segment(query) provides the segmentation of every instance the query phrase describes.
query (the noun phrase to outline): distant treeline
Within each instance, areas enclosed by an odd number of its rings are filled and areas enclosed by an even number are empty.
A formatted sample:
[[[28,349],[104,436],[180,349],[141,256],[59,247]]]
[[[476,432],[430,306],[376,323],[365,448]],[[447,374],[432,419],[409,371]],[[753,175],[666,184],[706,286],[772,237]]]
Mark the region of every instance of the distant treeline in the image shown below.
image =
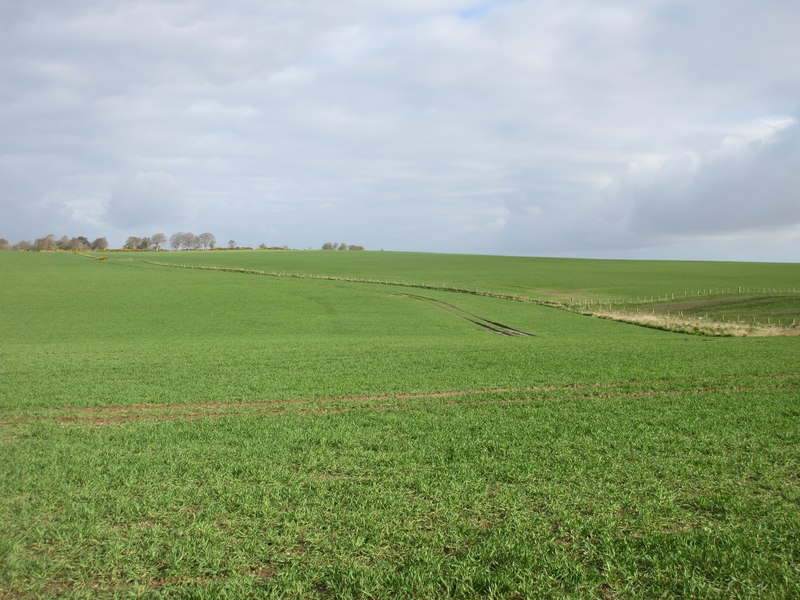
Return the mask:
[[[235,240],[229,240],[225,246],[218,246],[214,235],[208,232],[197,235],[191,232],[177,232],[168,237],[163,233],[156,233],[150,236],[129,236],[121,248],[117,249],[110,248],[106,237],[100,237],[91,242],[86,236],[70,237],[65,235],[58,239],[52,234],[30,241],[23,240],[11,245],[7,239],[0,238],[0,250],[47,251],[125,251],[129,252],[142,251],[165,251],[167,243],[174,250],[250,250],[254,248],[239,246]],[[323,250],[364,250],[363,246],[351,244],[326,242],[322,247]],[[287,246],[269,246],[263,243],[258,248],[262,250],[288,250]]]
[[[51,234],[40,238],[38,238],[32,242],[24,240],[18,242],[12,246],[7,239],[0,238],[0,250],[12,249],[17,250],[48,251],[62,250],[67,251],[104,250],[108,249],[108,240],[104,237],[96,238],[93,242],[84,236],[72,237],[64,236],[57,240],[55,236]]]
[[[342,243],[337,243],[327,242],[322,245],[322,250],[354,250],[358,251],[360,250],[364,250],[364,246]]]

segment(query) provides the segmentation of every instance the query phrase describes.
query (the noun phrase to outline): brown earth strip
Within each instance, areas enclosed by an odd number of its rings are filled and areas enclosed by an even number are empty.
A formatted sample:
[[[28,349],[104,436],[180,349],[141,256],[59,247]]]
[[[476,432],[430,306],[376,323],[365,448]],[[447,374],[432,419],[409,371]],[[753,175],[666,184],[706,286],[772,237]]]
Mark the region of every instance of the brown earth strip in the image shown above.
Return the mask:
[[[339,398],[335,400],[340,402],[357,401],[358,405],[313,406],[291,408],[299,403],[314,404],[315,401],[300,401],[294,400],[262,402],[243,406],[258,409],[249,411],[231,410],[197,411],[198,405],[172,405],[180,409],[170,412],[135,411],[128,407],[128,411],[85,411],[78,414],[41,416],[13,421],[18,424],[44,420],[51,420],[57,423],[83,425],[107,425],[138,421],[157,421],[192,420],[233,416],[262,416],[266,415],[339,413],[363,410],[377,411],[448,407],[515,404],[542,401],[587,400],[625,398],[630,399],[664,397],[685,394],[699,394],[717,392],[745,392],[800,388],[800,383],[792,384],[749,385],[732,385],[726,386],[708,385],[685,388],[673,388],[656,390],[589,392],[572,395],[527,395],[517,398],[491,397],[483,399],[467,399],[436,404],[425,404],[410,402],[400,402],[377,404],[364,404],[365,397]],[[367,398],[372,401],[389,399],[400,400],[450,398],[475,394],[462,391],[437,394],[407,394],[372,396]],[[481,391],[485,394],[518,393],[558,391],[568,391],[575,388],[561,386],[553,389],[533,388],[528,389]],[[244,408],[241,404],[229,405],[230,409]],[[596,386],[587,386],[582,389],[589,389]],[[597,387],[611,387],[606,385]]]
[[[47,408],[47,414],[33,415],[29,413],[22,416],[43,419],[51,418],[53,412],[83,414],[110,413],[143,411],[147,412],[184,410],[189,409],[242,408],[278,405],[287,405],[348,402],[365,402],[385,400],[421,399],[428,398],[432,399],[471,395],[526,392],[544,392],[621,387],[637,383],[605,383],[531,386],[527,387],[510,387],[480,388],[431,392],[411,392],[308,398],[274,399],[230,402],[220,401],[165,404],[135,404],[98,406],[94,407],[66,406]],[[0,419],[0,425],[21,422],[12,418]]]
[[[230,402],[225,401],[166,404],[138,404],[90,407],[68,406],[59,406],[57,410],[75,411],[161,409],[177,408],[209,408],[259,406],[265,404],[286,404],[352,401],[366,401],[395,399],[441,398],[464,395],[523,392],[540,392],[578,390],[605,388],[621,388],[643,386],[673,385],[677,382],[672,379],[659,379],[655,380],[584,383],[514,387],[469,388],[465,389],[427,392],[405,392],[288,399],[277,399]],[[747,380],[769,380],[800,379],[800,372],[748,375]],[[693,383],[710,382],[723,382],[738,379],[740,376],[715,376],[694,378]]]
[[[235,416],[258,416],[296,414],[304,415],[366,411],[410,410],[424,408],[438,408],[469,407],[492,405],[509,405],[540,401],[589,400],[625,398],[630,399],[665,397],[686,394],[699,394],[723,391],[736,392],[765,391],[784,388],[774,386],[739,386],[728,388],[706,387],[701,388],[620,393],[582,394],[575,396],[544,396],[513,398],[500,398],[481,400],[451,401],[434,405],[421,405],[417,403],[404,403],[346,406],[312,407],[290,410],[286,408],[277,408],[245,412],[221,411],[194,413],[154,414],[132,414],[101,418],[81,418],[73,417],[55,421],[67,424],[96,425],[108,425],[139,421],[157,421],[194,420]]]
[[[216,416],[233,413],[229,410],[213,412],[213,409],[233,409],[312,404],[326,404],[346,402],[364,403],[386,400],[435,399],[471,395],[530,392],[543,392],[618,387],[617,384],[586,384],[588,385],[542,386],[515,388],[486,388],[432,392],[362,395],[314,398],[275,399],[238,402],[208,402],[165,404],[140,404],[86,407],[67,406],[50,409],[47,414],[28,414],[15,418],[0,419],[0,425],[8,425],[50,420],[62,422],[76,421],[84,418],[107,414],[109,419],[124,413],[133,413],[147,419],[150,414],[155,418],[168,418],[172,413]],[[189,413],[189,410],[205,412]]]

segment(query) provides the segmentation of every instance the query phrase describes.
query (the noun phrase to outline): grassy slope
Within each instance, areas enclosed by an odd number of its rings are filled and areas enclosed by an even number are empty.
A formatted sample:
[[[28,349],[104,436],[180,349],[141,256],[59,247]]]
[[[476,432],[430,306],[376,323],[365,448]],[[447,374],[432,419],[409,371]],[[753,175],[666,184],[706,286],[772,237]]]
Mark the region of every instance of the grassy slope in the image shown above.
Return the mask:
[[[792,263],[744,263],[665,261],[628,261],[459,255],[385,252],[281,251],[223,252],[138,253],[131,255],[111,255],[113,260],[131,260],[154,259],[167,262],[220,265],[267,270],[320,274],[327,274],[434,283],[473,287],[501,292],[548,296],[614,299],[721,288],[800,288],[800,265]]]
[[[741,320],[745,322],[779,324],[800,323],[800,294],[790,293],[760,293],[722,294],[696,297],[669,299],[643,303],[631,303],[624,307],[629,311],[653,312],[657,314],[685,315],[685,316],[715,320]]]
[[[574,304],[589,301],[612,302],[611,310],[662,314],[681,313],[687,317],[784,325],[800,321],[800,266],[793,264],[645,261],[611,261],[483,256],[419,254],[415,253],[291,251],[287,252],[207,252],[118,255],[112,259],[119,261],[155,260],[167,263],[235,267],[273,272],[315,274],[422,283],[522,295]]]
[[[475,313],[537,334],[532,338],[504,338],[483,331],[442,311],[375,286],[157,268],[123,257],[102,263],[70,255],[0,254],[1,369],[0,482],[0,593],[85,596],[148,593],[380,596],[646,595],[791,596],[800,592],[798,571],[800,424],[795,377],[771,377],[800,371],[798,339],[708,339],[637,328],[546,308],[485,298],[426,292]],[[78,406],[281,399],[311,398],[276,414],[228,416],[209,420],[133,421],[104,426],[23,420]],[[360,394],[606,382],[615,387],[596,391],[513,392],[440,399],[338,401],[343,412],[314,412],[315,398]],[[308,271],[357,269],[334,261],[392,261],[409,257],[384,253],[329,257],[322,253],[281,253],[281,260],[310,260]],[[205,254],[195,260],[256,260],[247,254]],[[424,275],[424,260],[418,254],[409,269]],[[768,268],[753,279],[775,286]],[[512,282],[512,266],[494,267]]]
[[[792,340],[705,340],[610,323],[547,308],[469,296],[425,292],[478,314],[536,334],[534,338],[505,338],[478,331],[469,324],[431,306],[395,295],[401,290],[367,285],[258,277],[241,274],[167,269],[132,263],[101,263],[70,255],[14,254],[5,273],[3,326],[8,398],[17,406],[91,405],[246,400],[280,397],[328,396],[396,391],[407,392],[556,383],[576,383],[784,371],[800,362],[789,357]]]

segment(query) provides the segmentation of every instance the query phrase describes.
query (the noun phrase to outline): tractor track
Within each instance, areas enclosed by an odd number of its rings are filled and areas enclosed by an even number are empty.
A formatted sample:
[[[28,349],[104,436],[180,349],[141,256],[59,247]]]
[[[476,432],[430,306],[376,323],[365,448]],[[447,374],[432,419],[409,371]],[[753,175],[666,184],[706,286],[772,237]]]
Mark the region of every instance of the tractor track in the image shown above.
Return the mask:
[[[450,303],[430,297],[414,294],[403,293],[394,295],[400,297],[413,299],[424,302],[442,310],[459,318],[465,320],[499,335],[510,337],[515,336],[520,336],[533,337],[533,334],[511,327],[499,322],[487,319],[464,310]]]
[[[40,422],[51,422],[68,425],[108,425],[131,422],[189,420],[244,416],[339,413],[357,411],[378,411],[518,404],[545,401],[587,401],[601,399],[641,399],[712,393],[743,393],[774,390],[789,390],[800,389],[800,374],[780,374],[759,378],[764,382],[750,385],[710,378],[706,381],[696,381],[690,386],[675,386],[675,382],[606,383],[508,388],[492,388],[457,390],[437,392],[383,394],[306,399],[277,399],[240,402],[217,402],[173,404],[146,404],[88,407],[64,407],[37,413],[27,413],[0,420],[0,426],[24,425]]]

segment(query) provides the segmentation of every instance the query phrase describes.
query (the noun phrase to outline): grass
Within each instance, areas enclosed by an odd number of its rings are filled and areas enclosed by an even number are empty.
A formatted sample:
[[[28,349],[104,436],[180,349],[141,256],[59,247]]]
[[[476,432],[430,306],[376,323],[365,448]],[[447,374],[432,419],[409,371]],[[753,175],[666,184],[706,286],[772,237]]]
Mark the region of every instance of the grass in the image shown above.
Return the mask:
[[[316,274],[423,283],[490,290],[497,292],[563,300],[632,300],[636,298],[727,289],[794,289],[800,293],[800,265],[792,263],[758,263],[663,261],[636,261],[452,255],[395,252],[276,251],[191,252],[108,254],[113,261],[132,261],[155,260],[179,264],[226,266],[292,273]]]
[[[320,280],[335,279],[397,285],[409,284],[421,289],[442,289],[563,307],[589,314],[670,330],[731,335],[798,335],[800,320],[800,272],[794,264],[757,265],[737,263],[675,263],[660,261],[592,261],[588,260],[378,253],[287,252],[261,252],[207,253],[138,254],[138,260],[149,264],[213,270],[231,270],[245,273]],[[471,268],[472,279],[464,279]],[[678,320],[668,318],[674,313]]]
[[[0,334],[0,597],[473,597],[637,597],[642,596],[791,597],[800,594],[800,430],[798,338],[709,338],[641,328],[546,307],[480,296],[366,284],[166,268],[141,263],[142,255],[112,255],[103,263],[68,254],[0,253]],[[379,253],[170,253],[166,259],[258,269],[271,260],[276,268],[326,274],[377,276],[385,259],[385,277],[423,278],[461,264],[450,282],[469,284],[468,261],[477,261],[475,281],[508,292],[520,263],[535,268],[539,259],[449,257]],[[792,265],[744,265],[742,277],[791,288]],[[582,262],[533,288],[523,268],[516,281],[521,289],[580,289],[582,279],[566,280],[588,265]],[[441,303],[535,335],[503,337],[440,307]],[[690,286],[650,265],[641,289]],[[612,263],[603,292],[637,290],[615,276],[627,266]],[[603,261],[594,261],[592,278],[601,281]]]
[[[674,298],[669,296],[645,301],[571,305],[570,309],[579,311],[583,314],[670,331],[704,335],[753,336],[800,336],[800,295],[793,290],[782,292],[765,290],[759,293],[743,290],[739,291],[727,291]]]
[[[796,389],[770,392],[684,393],[641,402],[624,397],[443,408],[431,404],[407,409],[147,423],[100,427],[40,425],[19,442],[2,469],[7,482],[5,532],[9,581],[15,589],[88,595],[99,593],[219,593],[347,597],[399,595],[406,597],[456,596],[639,595],[793,596],[797,591],[798,486]]]
[[[779,325],[796,325],[800,320],[800,294],[789,292],[745,292],[741,293],[718,294],[707,297],[696,297],[662,300],[654,302],[631,305],[627,307],[628,311],[635,309],[663,314],[673,314],[690,317],[695,317],[720,321],[732,321],[756,324]]]

